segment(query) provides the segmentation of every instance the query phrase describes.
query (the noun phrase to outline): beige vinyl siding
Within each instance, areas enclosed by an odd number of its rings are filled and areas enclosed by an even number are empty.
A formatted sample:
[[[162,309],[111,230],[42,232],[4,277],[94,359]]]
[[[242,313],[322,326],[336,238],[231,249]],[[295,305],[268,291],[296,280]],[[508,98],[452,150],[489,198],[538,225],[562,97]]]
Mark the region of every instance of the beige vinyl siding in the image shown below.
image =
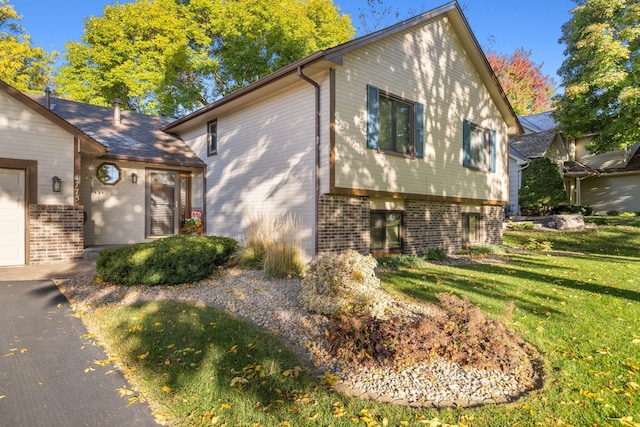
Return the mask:
[[[145,241],[145,173],[144,164],[98,159],[83,162],[81,188],[81,200],[87,213],[87,220],[85,224],[85,244],[89,246],[133,243]],[[116,164],[121,169],[121,180],[114,185],[104,185],[96,176],[95,172],[103,162]],[[138,176],[138,184],[132,184],[131,175],[134,171]]]
[[[634,173],[627,173],[616,175],[596,177],[596,176],[587,178],[581,181],[581,201],[582,205],[589,206],[594,209],[594,213],[600,215],[605,214],[609,211],[628,212],[640,212],[640,177],[640,172]]]
[[[190,169],[165,167],[153,164],[97,159],[84,159],[82,170],[81,193],[81,202],[84,206],[87,213],[87,221],[85,225],[85,242],[86,246],[137,243],[147,241],[146,230],[146,170],[175,170],[186,171]],[[116,164],[121,169],[121,180],[114,185],[106,185],[96,178],[95,171],[104,162]],[[202,207],[202,174],[200,170],[192,169],[192,207]],[[139,176],[136,184],[132,183],[131,176],[134,172]]]
[[[422,26],[401,32],[344,55],[344,65],[336,70],[336,115],[335,182],[337,187],[482,200],[495,200],[506,201],[508,196],[507,146],[507,126],[493,100],[467,56],[460,41],[445,16],[424,22]],[[425,105],[425,146],[423,159],[410,159],[379,153],[366,147],[366,84],[372,84],[380,89],[412,101],[419,101]],[[497,132],[496,173],[479,172],[463,167],[463,147],[462,125],[464,118]]]
[[[4,92],[0,90],[0,158],[37,161],[37,183],[38,203],[50,205],[72,205],[74,188],[73,182],[74,148],[74,139],[73,135],[63,130],[59,126]],[[56,193],[52,192],[52,179],[55,175],[62,179],[62,193]]]
[[[243,104],[241,109],[218,115],[215,111],[195,121],[189,130],[180,135],[201,158],[207,162],[206,182],[207,234],[228,236],[241,240],[246,238],[246,229],[250,222],[261,216],[277,216],[292,213],[301,223],[301,236],[310,255],[314,253],[315,195],[314,173],[315,169],[315,100],[314,87],[295,76],[287,87],[251,103]],[[206,142],[207,136],[206,122],[217,118],[218,154],[207,157]],[[326,100],[323,106],[323,118],[328,116],[328,105]],[[328,84],[328,74],[322,82],[323,88]],[[319,80],[321,76],[310,76]],[[324,156],[327,163],[328,151]]]

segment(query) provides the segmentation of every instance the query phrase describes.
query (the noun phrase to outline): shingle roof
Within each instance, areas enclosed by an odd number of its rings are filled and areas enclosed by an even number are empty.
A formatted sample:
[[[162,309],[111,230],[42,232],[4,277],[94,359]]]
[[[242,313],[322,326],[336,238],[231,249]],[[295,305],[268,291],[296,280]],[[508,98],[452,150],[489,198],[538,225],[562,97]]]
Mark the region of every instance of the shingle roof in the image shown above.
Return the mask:
[[[553,116],[554,110],[544,112],[526,116],[517,116],[523,127],[530,129],[533,132],[538,132],[545,131],[557,128],[558,125]]]
[[[92,105],[58,98],[51,98],[51,111],[97,141],[106,146],[108,150],[106,157],[125,160],[138,161],[197,167],[204,167],[205,163],[198,157],[184,141],[159,129],[174,119],[157,117],[121,110],[121,124],[115,125],[113,119],[113,108]],[[40,104],[46,107],[46,97],[42,95],[26,94]]]
[[[637,149],[636,151],[624,167],[601,168],[595,169],[575,161],[565,161],[563,169],[565,173],[582,173],[590,175],[601,175],[610,173],[633,172],[640,171],[640,149]]]
[[[528,134],[512,138],[510,142],[511,147],[531,158],[542,157],[553,140],[556,134],[555,130],[551,129],[546,131]]]

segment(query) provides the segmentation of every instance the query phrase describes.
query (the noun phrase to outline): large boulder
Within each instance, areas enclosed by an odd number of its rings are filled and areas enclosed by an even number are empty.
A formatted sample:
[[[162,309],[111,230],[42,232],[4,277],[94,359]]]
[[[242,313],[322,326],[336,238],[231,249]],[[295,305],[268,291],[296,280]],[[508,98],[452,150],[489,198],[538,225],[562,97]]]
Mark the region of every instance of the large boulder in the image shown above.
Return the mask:
[[[585,228],[584,217],[580,214],[565,214],[561,215],[554,215],[554,221],[558,230],[563,231],[568,231],[581,230]]]

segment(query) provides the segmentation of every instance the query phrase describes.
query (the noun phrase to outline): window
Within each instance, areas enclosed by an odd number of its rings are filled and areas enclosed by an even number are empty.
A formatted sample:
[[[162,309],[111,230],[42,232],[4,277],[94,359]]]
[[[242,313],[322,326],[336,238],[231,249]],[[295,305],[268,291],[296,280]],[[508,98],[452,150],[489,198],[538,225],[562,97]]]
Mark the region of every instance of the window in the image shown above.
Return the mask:
[[[97,177],[99,181],[106,185],[114,185],[120,181],[121,177],[121,170],[116,164],[112,163],[102,163],[98,168],[96,172]]]
[[[424,141],[424,105],[420,103],[406,100],[382,91],[370,84],[367,88],[367,147],[384,152],[412,158],[422,158]]]
[[[402,214],[400,212],[371,211],[370,218],[371,252],[401,252]]]
[[[463,243],[466,244],[476,243],[480,241],[480,214],[470,214],[466,213],[462,215],[462,235]]]
[[[496,154],[496,134],[495,130],[484,128],[465,119],[463,125],[463,166],[480,171],[489,172],[495,172]]]
[[[217,155],[217,119],[207,123],[208,132],[207,133],[207,156]]]

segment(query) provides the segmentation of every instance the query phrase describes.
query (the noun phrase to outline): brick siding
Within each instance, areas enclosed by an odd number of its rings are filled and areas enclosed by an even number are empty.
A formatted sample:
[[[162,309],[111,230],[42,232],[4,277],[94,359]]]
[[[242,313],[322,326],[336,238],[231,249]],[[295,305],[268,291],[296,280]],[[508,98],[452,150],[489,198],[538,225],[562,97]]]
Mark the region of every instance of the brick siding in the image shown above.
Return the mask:
[[[503,228],[502,228],[504,217],[504,209],[500,206],[484,206],[482,214],[482,234],[484,243],[498,245],[502,244],[502,234]]]
[[[405,209],[403,213],[403,253],[408,254],[424,255],[430,248],[446,248],[450,253],[462,247],[462,205],[420,200],[408,199],[404,201]],[[368,197],[361,197],[334,195],[321,195],[320,202],[318,232],[318,251],[319,255],[352,249],[367,255],[370,250],[370,205]],[[482,243],[493,244],[502,244],[502,230],[503,208],[499,206],[482,206],[479,237]]]
[[[29,251],[31,264],[44,264],[79,260],[83,259],[84,251],[84,219],[82,206],[57,205],[29,205]]]
[[[419,200],[405,200],[403,253],[409,254],[424,255],[429,248],[445,248],[451,252],[461,247],[462,228],[461,223],[461,206],[456,204],[449,204]]]
[[[369,226],[370,206],[368,197],[360,197],[333,195],[321,195],[319,203],[318,240],[318,251],[320,255],[328,253],[337,253],[351,248],[363,254],[368,254],[370,249],[370,237]]]

